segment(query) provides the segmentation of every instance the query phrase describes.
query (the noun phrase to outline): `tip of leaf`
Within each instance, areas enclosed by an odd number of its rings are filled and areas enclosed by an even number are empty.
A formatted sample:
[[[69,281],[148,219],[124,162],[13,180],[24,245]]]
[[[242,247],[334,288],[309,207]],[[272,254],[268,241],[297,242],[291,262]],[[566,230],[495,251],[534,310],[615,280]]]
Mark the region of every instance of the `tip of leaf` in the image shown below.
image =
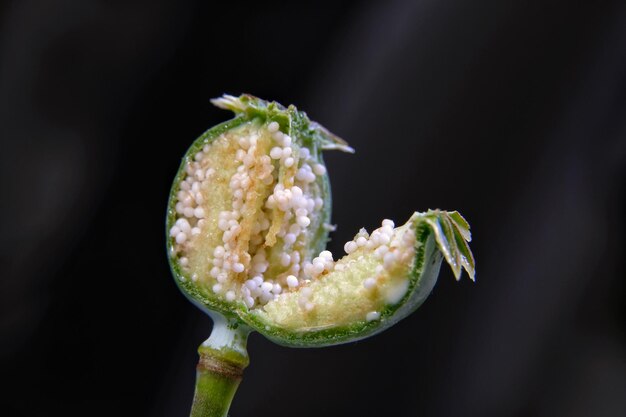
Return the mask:
[[[310,126],[319,133],[322,139],[322,143],[321,148],[324,150],[339,150],[344,152],[353,154],[355,151],[347,142],[338,136],[334,134],[320,124],[314,121],[310,122]]]
[[[321,146],[322,151],[323,150],[337,150],[348,153],[353,154],[355,153],[355,149],[347,145],[335,144],[325,144]]]
[[[471,241],[471,235],[469,231],[469,223],[456,211],[450,212],[439,210],[430,210],[426,213],[418,215],[424,218],[426,222],[434,233],[438,248],[449,265],[457,281],[459,281],[464,269],[471,280],[475,282],[475,264],[473,255],[467,242]]]
[[[219,108],[236,112],[240,112],[245,111],[247,106],[243,102],[240,97],[236,97],[228,94],[225,94],[220,97],[209,100],[212,104]]]
[[[475,276],[475,271],[476,270],[472,269],[465,268],[466,272],[467,272],[468,276],[472,282],[474,282],[476,281]]]

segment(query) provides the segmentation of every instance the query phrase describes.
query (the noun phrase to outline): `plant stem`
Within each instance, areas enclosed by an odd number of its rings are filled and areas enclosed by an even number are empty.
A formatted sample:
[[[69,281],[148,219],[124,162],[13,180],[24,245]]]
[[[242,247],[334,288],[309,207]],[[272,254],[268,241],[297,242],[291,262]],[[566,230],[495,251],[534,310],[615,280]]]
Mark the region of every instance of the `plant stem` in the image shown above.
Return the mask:
[[[249,328],[234,321],[227,320],[222,315],[212,314],[214,325],[210,336],[198,349],[200,358],[198,362],[195,392],[190,417],[226,417],[232,400],[242,378],[243,372],[249,361],[246,349],[247,338],[250,332]]]

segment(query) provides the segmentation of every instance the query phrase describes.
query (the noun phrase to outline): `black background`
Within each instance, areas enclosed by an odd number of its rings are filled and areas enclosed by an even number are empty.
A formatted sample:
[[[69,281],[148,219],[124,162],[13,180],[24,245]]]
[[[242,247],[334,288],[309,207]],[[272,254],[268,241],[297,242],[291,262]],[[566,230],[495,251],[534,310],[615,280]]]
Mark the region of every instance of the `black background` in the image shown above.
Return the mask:
[[[196,348],[210,333],[211,322],[181,296],[170,276],[164,249],[164,216],[169,187],[185,149],[203,130],[231,116],[209,104],[210,97],[246,92],[296,106],[356,147],[357,154],[327,154],[334,195],[333,222],[340,225],[329,246],[336,254],[362,225],[371,230],[386,216],[402,223],[414,210],[459,209],[472,224],[478,282],[456,281],[446,267],[429,299],[416,313],[381,335],[358,343],[322,349],[286,349],[253,334],[249,343],[251,362],[230,412],[236,416],[626,416],[626,347],[624,311],[624,217],[626,205],[626,6],[623,2],[505,1],[270,2],[26,0],[0,4],[0,119],[2,190],[0,309],[0,415],[5,416],[187,416],[193,391]]]

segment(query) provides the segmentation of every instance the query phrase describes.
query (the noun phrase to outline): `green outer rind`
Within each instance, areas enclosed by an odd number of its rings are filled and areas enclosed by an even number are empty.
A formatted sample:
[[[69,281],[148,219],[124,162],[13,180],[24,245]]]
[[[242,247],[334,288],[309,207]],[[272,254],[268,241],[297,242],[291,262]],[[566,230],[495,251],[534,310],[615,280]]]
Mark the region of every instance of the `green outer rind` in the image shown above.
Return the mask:
[[[251,96],[244,96],[237,98],[225,96],[226,104],[215,99],[214,104],[235,111],[236,117],[205,131],[190,147],[183,159],[170,192],[166,225],[166,234],[168,245],[168,258],[177,286],[190,301],[208,314],[218,312],[229,318],[253,328],[277,344],[294,347],[320,347],[356,341],[382,332],[410,314],[421,305],[428,296],[436,283],[442,260],[446,259],[458,280],[464,268],[473,281],[475,272],[474,258],[467,244],[471,239],[468,222],[458,213],[435,210],[415,214],[416,253],[409,277],[409,286],[405,295],[397,304],[386,306],[381,312],[380,319],[368,322],[364,320],[350,325],[307,331],[289,331],[265,322],[241,302],[225,302],[194,283],[187,276],[183,282],[180,277],[184,275],[173,256],[173,240],[168,233],[175,220],[175,194],[179,183],[184,179],[186,160],[223,133],[257,119],[263,122],[276,121],[280,126],[280,130],[299,140],[301,144],[308,147],[322,164],[322,149],[350,149],[344,142],[319,125],[309,120],[304,112],[299,112],[293,105],[286,108],[275,102],[267,102]],[[324,175],[322,182],[324,201],[323,219],[314,240],[310,253],[315,255],[325,249],[329,231],[323,226],[330,221],[331,207],[330,186],[328,176]]]
[[[420,221],[415,227],[416,237],[415,256],[409,277],[409,286],[405,295],[397,304],[386,306],[381,312],[380,319],[368,322],[364,320],[347,326],[340,326],[318,330],[302,332],[288,331],[264,322],[259,316],[251,312],[243,318],[250,326],[269,339],[280,345],[292,347],[320,347],[352,342],[372,336],[385,330],[407,316],[420,306],[431,292],[436,282],[443,257],[437,247],[432,230],[425,222]]]
[[[165,231],[170,268],[179,289],[191,302],[207,314],[213,311],[218,312],[229,318],[237,318],[247,314],[247,307],[241,302],[228,302],[219,298],[209,291],[191,281],[189,277],[184,274],[173,254],[174,239],[169,236],[169,231],[175,222],[176,216],[175,203],[179,184],[184,180],[186,174],[185,167],[186,161],[201,150],[203,146],[210,143],[227,131],[258,120],[262,123],[276,121],[279,125],[281,131],[286,132],[303,146],[308,147],[319,163],[323,164],[322,151],[322,144],[341,140],[332,136],[322,127],[309,120],[305,113],[299,111],[293,106],[286,108],[275,102],[269,102],[250,96],[241,96],[247,101],[244,109],[228,108],[236,112],[236,117],[210,128],[194,141],[185,154],[174,180],[170,192],[167,210]],[[330,183],[327,173],[321,180],[322,194],[324,200],[322,216],[323,218],[313,238],[309,256],[316,255],[325,249],[328,239],[329,231],[323,225],[330,222],[332,203]]]

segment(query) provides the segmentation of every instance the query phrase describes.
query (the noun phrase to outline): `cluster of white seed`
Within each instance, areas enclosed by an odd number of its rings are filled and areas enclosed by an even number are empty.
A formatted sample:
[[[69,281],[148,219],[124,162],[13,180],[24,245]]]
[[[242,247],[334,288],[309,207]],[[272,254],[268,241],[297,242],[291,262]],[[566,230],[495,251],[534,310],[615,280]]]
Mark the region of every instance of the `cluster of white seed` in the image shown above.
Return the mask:
[[[242,230],[241,222],[252,192],[251,187],[254,181],[260,181],[265,185],[270,185],[275,179],[273,173],[275,168],[267,155],[258,156],[259,151],[257,144],[259,137],[256,133],[238,138],[235,159],[239,164],[234,175],[230,178],[229,187],[232,193],[232,203],[231,210],[220,211],[218,219],[218,227],[222,232],[222,245],[218,245],[213,252],[211,260],[213,266],[209,274],[217,281],[211,289],[217,294],[224,294],[226,301],[232,301],[236,298],[237,286],[232,277],[253,272],[263,273],[267,268],[269,263],[264,259],[264,253],[260,252],[253,258],[250,253],[264,242],[260,233],[270,228],[270,221],[265,212],[259,212],[249,244],[249,250],[239,254],[236,249],[237,240]]]
[[[385,218],[382,223],[381,227],[373,231],[370,236],[363,227],[353,239],[344,245],[345,252],[349,255],[356,252],[361,248],[373,253],[376,259],[383,262],[376,267],[374,275],[365,279],[362,283],[366,290],[372,290],[380,284],[384,273],[389,273],[399,265],[405,265],[413,255],[414,232],[410,229],[400,231],[394,230],[394,221]],[[355,259],[339,262],[333,261],[332,252],[324,251],[310,262],[306,262],[304,269],[305,275],[314,279],[326,273],[334,271],[341,271],[350,267],[351,263],[361,261],[364,255],[360,255]],[[315,304],[309,300],[312,291],[309,287],[301,288],[298,304],[304,311],[311,311],[315,308]],[[367,322],[380,319],[380,312],[372,311],[365,316]],[[293,276],[293,285],[297,285],[298,281]]]
[[[283,288],[294,289],[300,286],[303,281],[319,276],[318,268],[313,268],[309,276],[303,270],[316,263],[317,257],[311,262],[302,259],[299,243],[304,240],[313,216],[322,209],[324,202],[320,197],[311,197],[309,191],[311,184],[326,173],[325,167],[312,158],[308,149],[294,146],[292,138],[280,131],[278,123],[272,122],[266,126],[272,137],[274,145],[265,154],[256,146],[260,136],[254,133],[237,139],[235,157],[239,165],[229,184],[232,194],[232,208],[219,213],[218,228],[223,232],[221,245],[215,248],[210,259],[212,266],[208,274],[216,281],[211,287],[215,293],[223,294],[227,301],[233,301],[239,291],[248,307],[269,302],[282,292]],[[208,189],[203,181],[208,181],[216,173],[213,168],[208,167],[207,156],[212,146],[228,146],[225,138],[220,138],[212,144],[208,144],[187,163],[186,170],[187,176],[181,184],[181,189],[177,195],[176,210],[178,216],[175,226],[169,231],[181,250],[190,237],[199,234],[205,224],[201,188]],[[261,180],[264,186],[275,184],[272,192],[265,201],[263,210],[256,212],[247,253],[236,252],[237,239],[242,230],[241,224],[254,174],[254,180]],[[275,236],[284,242],[279,264],[286,270],[277,277],[263,277],[269,266],[264,245],[271,222],[273,209],[283,213],[281,225]],[[178,262],[184,267],[188,264],[187,258],[181,257]],[[235,276],[245,279],[243,284],[236,284],[242,280],[233,280]],[[283,177],[279,179],[279,172],[283,172]]]
[[[381,226],[382,227],[375,229],[370,236],[365,229],[361,229],[354,239],[348,242],[343,246],[347,254],[351,254],[362,248],[367,250],[373,252],[375,258],[383,262],[375,268],[375,275],[367,278],[363,282],[363,286],[367,289],[372,289],[376,287],[380,278],[384,272],[390,272],[399,265],[403,265],[407,263],[413,255],[413,244],[415,240],[415,236],[412,229],[407,229],[400,232],[394,229],[394,222],[389,219],[384,219]]]
[[[368,251],[373,251],[374,257],[378,260],[383,262],[375,268],[375,274],[363,280],[363,286],[366,290],[371,291],[378,287],[381,283],[384,273],[389,273],[399,265],[406,265],[414,253],[414,247],[415,235],[413,229],[406,229],[402,231],[394,230],[394,222],[389,219],[384,219],[380,228],[376,229],[369,236],[366,230],[362,228],[353,240],[349,241],[344,245],[344,249],[348,255],[357,252],[361,247]],[[381,316],[380,312],[376,311],[371,311],[366,314],[365,319],[368,322],[379,320]],[[349,261],[347,264],[339,264],[334,268],[339,270],[351,266]]]
[[[180,184],[180,188],[177,194],[177,201],[175,205],[175,209],[178,217],[174,226],[169,230],[170,234],[175,240],[178,245],[182,245],[194,236],[200,234],[201,230],[205,223],[205,213],[202,206],[204,199],[201,189],[207,186],[215,173],[215,168],[208,167],[208,163],[204,157],[209,151],[211,145],[205,144],[203,148],[196,154],[193,161],[189,161],[185,167],[186,177]],[[186,266],[188,261],[184,256],[178,261],[182,266]]]
[[[234,301],[238,296],[250,308],[268,303],[286,292],[299,290],[299,307],[308,312],[316,307],[310,300],[311,290],[306,284],[326,274],[349,267],[349,263],[334,261],[330,251],[323,251],[313,259],[303,259],[308,231],[314,219],[319,219],[324,202],[321,198],[312,196],[311,188],[320,176],[326,173],[325,167],[314,160],[307,148],[295,146],[290,136],[280,131],[278,123],[272,122],[265,126],[272,139],[272,146],[261,146],[259,133],[244,134],[233,143],[223,136],[204,146],[185,166],[186,178],[181,182],[175,206],[177,218],[169,233],[176,242],[176,250],[182,253],[206,225],[202,191],[211,192],[211,180],[216,176],[215,168],[209,166],[209,154],[213,146],[235,147],[235,161],[238,165],[229,182],[232,199],[231,209],[219,212],[217,226],[221,232],[222,244],[215,247],[209,257],[212,292],[223,296],[228,301]],[[372,251],[382,262],[374,275],[362,282],[366,289],[374,288],[383,272],[393,269],[398,262],[404,262],[412,253],[412,232],[395,233],[392,220],[384,220],[381,227],[369,234],[363,229],[343,247],[348,255],[362,248]],[[247,250],[242,251],[238,244],[246,211],[250,203],[258,194],[253,185],[260,183],[273,191],[265,199],[261,210],[255,210]],[[273,239],[282,240],[279,271],[273,267],[271,276],[264,276],[270,267],[268,257],[272,244],[266,245],[277,210],[281,228],[274,231]],[[379,319],[380,313],[372,312],[366,316],[368,321]],[[178,262],[185,268],[190,261],[182,255]],[[192,273],[191,280],[197,280],[197,275]]]
[[[280,131],[276,122],[268,124],[268,130],[272,135],[275,145],[269,150],[269,156],[283,174],[281,181],[276,183],[272,192],[265,201],[264,208],[270,212],[277,209],[282,216],[281,226],[275,235],[284,242],[279,265],[285,269],[278,277],[272,278],[263,276],[269,265],[264,251],[257,249],[248,278],[241,287],[244,302],[249,308],[258,303],[262,305],[273,300],[286,289],[295,289],[306,278],[302,273],[304,258],[303,260],[297,243],[304,240],[312,218],[323,207],[323,199],[311,197],[309,191],[310,184],[316,181],[316,177],[326,174],[324,166],[311,160],[309,149],[294,147],[290,136]],[[265,218],[263,224],[253,230],[265,231]]]
[[[383,262],[376,267],[374,275],[367,278],[363,281],[363,286],[368,290],[373,289],[379,285],[381,278],[385,272],[389,273],[399,265],[405,265],[413,255],[413,245],[415,238],[412,228],[401,231],[394,230],[394,222],[389,219],[384,219],[382,223],[381,227],[374,230],[370,236],[363,227],[353,240],[347,242],[344,246],[345,252],[349,255],[356,252],[362,248],[373,253],[376,259]],[[334,269],[340,271],[350,266],[350,262],[335,264]],[[373,314],[369,316],[368,321],[375,320],[378,316]],[[362,255],[355,260],[362,259]]]

